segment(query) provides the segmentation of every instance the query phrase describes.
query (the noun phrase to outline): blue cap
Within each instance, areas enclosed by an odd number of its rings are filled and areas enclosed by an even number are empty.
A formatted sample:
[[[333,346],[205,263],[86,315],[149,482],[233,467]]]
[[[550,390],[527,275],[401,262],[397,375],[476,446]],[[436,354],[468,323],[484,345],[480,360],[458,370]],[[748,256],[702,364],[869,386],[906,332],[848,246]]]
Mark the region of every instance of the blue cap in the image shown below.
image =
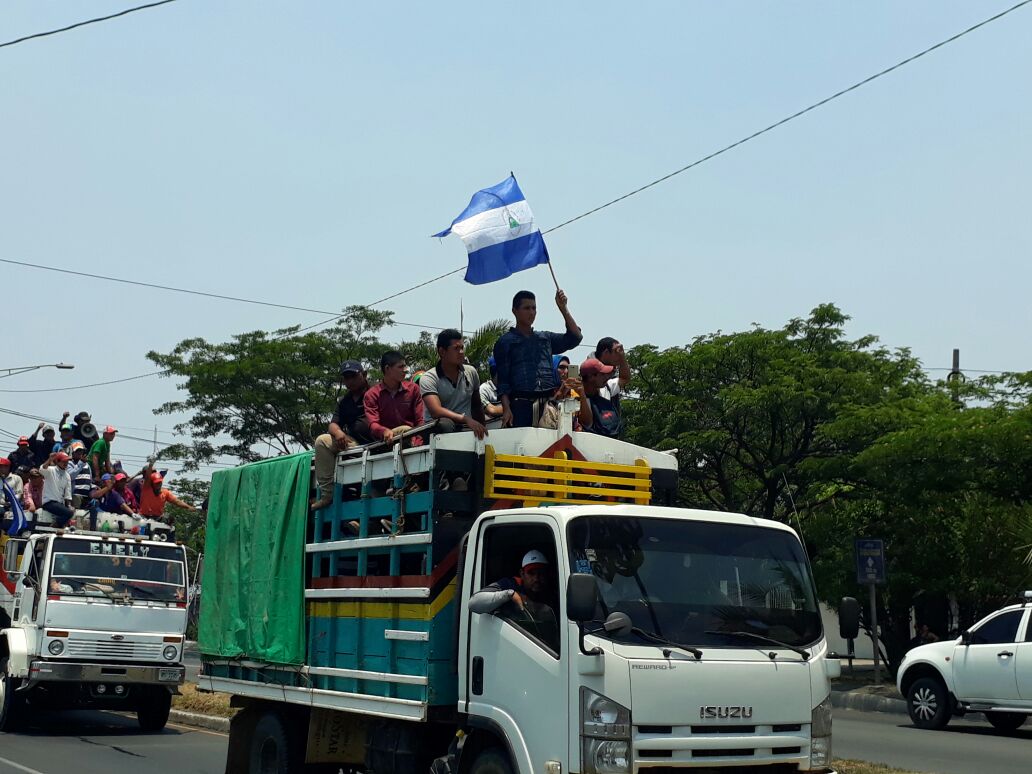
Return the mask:
[[[109,473],[106,473],[101,476],[101,480],[103,481],[107,481],[113,479],[113,475]]]

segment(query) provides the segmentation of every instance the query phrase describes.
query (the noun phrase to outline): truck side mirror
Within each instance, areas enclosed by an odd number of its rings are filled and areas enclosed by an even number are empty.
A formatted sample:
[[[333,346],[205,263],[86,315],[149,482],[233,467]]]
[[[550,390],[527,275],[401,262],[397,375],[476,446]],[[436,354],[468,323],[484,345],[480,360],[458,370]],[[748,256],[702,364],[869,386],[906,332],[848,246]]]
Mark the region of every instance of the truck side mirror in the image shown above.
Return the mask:
[[[838,612],[840,637],[847,640],[855,639],[859,636],[860,614],[860,606],[858,601],[852,597],[845,597],[841,600]]]
[[[4,552],[3,567],[5,572],[9,574],[18,572],[21,552],[28,541],[15,539],[9,539],[4,548]]]
[[[598,588],[594,575],[585,573],[575,573],[570,575],[567,585],[566,596],[567,617],[574,622],[581,623],[594,619],[598,595]]]

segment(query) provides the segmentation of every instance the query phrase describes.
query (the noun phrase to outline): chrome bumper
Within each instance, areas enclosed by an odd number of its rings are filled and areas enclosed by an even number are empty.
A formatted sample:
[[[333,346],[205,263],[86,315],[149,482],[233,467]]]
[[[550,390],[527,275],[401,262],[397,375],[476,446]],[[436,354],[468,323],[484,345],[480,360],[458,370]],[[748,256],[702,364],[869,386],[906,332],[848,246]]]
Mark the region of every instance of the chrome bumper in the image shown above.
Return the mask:
[[[185,680],[185,667],[178,664],[163,666],[124,665],[115,663],[83,663],[44,661],[36,660],[31,663],[27,687],[44,682],[110,683],[163,685],[173,687],[181,685]]]

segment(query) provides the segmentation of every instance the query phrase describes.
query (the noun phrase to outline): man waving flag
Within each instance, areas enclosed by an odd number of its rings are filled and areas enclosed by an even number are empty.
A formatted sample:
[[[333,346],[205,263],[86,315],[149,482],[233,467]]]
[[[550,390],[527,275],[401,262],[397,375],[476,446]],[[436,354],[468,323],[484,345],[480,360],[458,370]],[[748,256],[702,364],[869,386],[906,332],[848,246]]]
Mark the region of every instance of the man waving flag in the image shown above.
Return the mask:
[[[510,176],[499,184],[476,192],[466,209],[455,219],[449,228],[432,236],[443,237],[453,233],[461,238],[468,250],[468,265],[465,280],[472,284],[483,284],[503,279],[518,271],[549,263],[549,256],[541,233],[535,222],[534,217],[514,176]]]

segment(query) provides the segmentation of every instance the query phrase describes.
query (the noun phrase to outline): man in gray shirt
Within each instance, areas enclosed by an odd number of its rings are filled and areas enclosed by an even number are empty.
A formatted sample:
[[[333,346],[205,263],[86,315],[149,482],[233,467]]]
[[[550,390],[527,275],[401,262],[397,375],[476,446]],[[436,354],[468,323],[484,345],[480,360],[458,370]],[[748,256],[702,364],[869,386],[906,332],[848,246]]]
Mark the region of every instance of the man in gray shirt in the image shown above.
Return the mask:
[[[485,419],[480,397],[480,382],[478,373],[474,367],[465,363],[464,341],[461,333],[454,329],[446,329],[437,336],[437,349],[439,360],[435,368],[421,375],[419,385],[423,399],[426,422],[437,420],[436,433],[470,430],[481,440],[486,436]]]

